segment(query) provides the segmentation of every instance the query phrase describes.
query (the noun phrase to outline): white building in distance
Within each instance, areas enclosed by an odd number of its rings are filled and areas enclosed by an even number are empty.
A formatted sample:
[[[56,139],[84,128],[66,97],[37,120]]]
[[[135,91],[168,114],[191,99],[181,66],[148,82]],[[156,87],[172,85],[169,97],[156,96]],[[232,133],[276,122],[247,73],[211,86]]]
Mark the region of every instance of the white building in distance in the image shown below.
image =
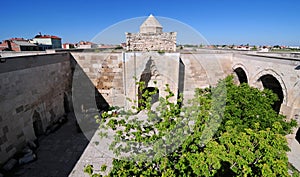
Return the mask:
[[[62,47],[61,38],[56,36],[48,35],[44,35],[38,34],[40,35],[36,35],[32,40],[32,44],[33,43],[38,45],[40,50],[53,49],[63,48]]]

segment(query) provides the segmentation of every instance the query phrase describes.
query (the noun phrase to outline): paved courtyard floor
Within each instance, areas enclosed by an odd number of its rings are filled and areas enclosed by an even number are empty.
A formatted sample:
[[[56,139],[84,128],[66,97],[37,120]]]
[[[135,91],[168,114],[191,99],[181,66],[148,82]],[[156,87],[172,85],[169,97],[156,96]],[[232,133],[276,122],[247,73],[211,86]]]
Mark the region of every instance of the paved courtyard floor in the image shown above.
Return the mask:
[[[36,152],[37,156],[37,160],[28,164],[23,165],[18,167],[14,171],[10,176],[23,177],[65,177],[69,175],[75,165],[88,144],[88,141],[85,136],[77,131],[75,122],[76,120],[74,114],[68,114],[68,121],[64,124],[56,131],[50,134],[39,139],[39,146]]]

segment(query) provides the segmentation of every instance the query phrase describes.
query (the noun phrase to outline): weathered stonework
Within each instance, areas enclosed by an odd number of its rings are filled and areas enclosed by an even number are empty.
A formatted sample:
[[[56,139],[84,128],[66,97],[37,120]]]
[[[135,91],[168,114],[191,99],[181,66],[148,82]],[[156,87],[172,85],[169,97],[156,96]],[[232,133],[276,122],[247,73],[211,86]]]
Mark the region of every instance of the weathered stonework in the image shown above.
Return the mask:
[[[203,88],[212,85],[216,85],[219,80],[224,78],[230,74],[234,74],[236,78],[236,82],[239,83],[238,73],[234,73],[236,69],[241,68],[245,73],[247,82],[251,86],[264,89],[260,78],[267,74],[274,76],[278,81],[281,86],[284,93],[284,98],[280,108],[280,112],[287,116],[287,119],[294,119],[296,114],[300,115],[300,84],[299,80],[300,76],[299,70],[295,69],[300,64],[300,60],[289,58],[285,58],[267,57],[258,55],[249,55],[245,53],[208,50],[203,51],[183,53],[171,53],[159,54],[156,52],[128,52],[118,55],[118,61],[122,61],[122,67],[117,75],[124,79],[118,81],[110,80],[115,84],[122,84],[121,88],[125,97],[117,97],[123,100],[118,102],[118,106],[130,108],[130,102],[126,102],[126,97],[137,100],[138,89],[134,82],[141,81],[142,75],[149,72],[148,87],[154,86],[153,83],[154,79],[159,82],[156,86],[160,89],[159,95],[163,97],[163,85],[166,83],[173,84],[172,91],[176,93],[182,88],[185,100],[193,97],[195,88]],[[85,164],[91,164],[95,166],[95,170],[99,172],[101,164],[108,163],[108,166],[111,167],[111,158],[104,153],[95,150],[91,143],[85,151],[75,168],[71,176],[82,176],[86,175],[81,170]],[[299,156],[300,145],[296,142],[295,138],[296,128],[294,133],[287,136],[291,152],[288,153],[289,160],[296,168],[300,169]],[[115,88],[111,87],[110,89],[103,89],[107,94],[106,98],[111,101],[115,96],[112,91]],[[103,76],[97,76],[104,79],[104,72],[102,72]],[[117,65],[111,65],[107,67],[112,67]],[[107,82],[113,77],[108,78]],[[115,102],[110,102],[114,105]],[[91,158],[96,156],[98,158]]]
[[[167,33],[155,34],[151,34],[135,33],[137,34],[131,33],[126,33],[127,43],[127,50],[132,51],[164,51],[175,52],[176,50],[176,32],[171,32]]]
[[[74,52],[75,53],[71,53],[72,57],[76,60],[81,69],[83,70],[99,92],[110,105],[123,105],[124,103],[123,75],[123,68],[122,53],[85,53],[87,52],[82,53],[78,53]]]
[[[195,88],[201,88],[217,84],[218,80],[225,78],[229,74],[234,74],[238,83],[240,79],[240,73],[236,72],[237,68],[245,72],[244,78],[249,85],[257,88],[264,89],[264,82],[273,82],[260,79],[266,75],[270,75],[278,81],[277,88],[281,88],[283,97],[280,112],[287,116],[287,119],[295,119],[300,113],[300,73],[299,69],[300,59],[290,57],[264,56],[230,51],[202,50],[204,51],[178,53],[172,52],[161,53],[155,52],[113,52],[89,53],[85,52],[79,53],[74,52],[70,54],[64,53],[6,58],[0,65],[0,165],[25,145],[28,140],[36,139],[36,132],[43,132],[50,124],[65,113],[64,106],[65,95],[69,95],[71,88],[72,71],[74,70],[72,62],[78,63],[78,67],[87,77],[89,82],[93,84],[109,104],[115,106],[130,107],[130,103],[126,102],[127,97],[134,100],[138,99],[138,90],[135,81],[146,81],[149,88],[155,86],[154,81],[157,81],[160,96],[164,96],[164,84],[170,84],[171,89],[175,94],[183,93],[185,100],[193,96]],[[287,137],[292,152],[288,154],[290,162],[300,169],[298,154],[300,147],[299,143],[295,142],[295,132]],[[83,164],[91,163],[100,167],[98,160],[85,161],[84,156],[78,163]],[[78,169],[74,176],[82,176],[82,169]],[[87,155],[90,147],[86,151]]]
[[[0,164],[2,164],[9,158],[26,145],[29,140],[35,140],[38,135],[45,132],[46,128],[50,125],[65,113],[64,106],[64,99],[70,94],[71,73],[69,55],[65,52],[64,54],[60,54],[37,56],[33,56],[15,57],[7,58],[5,62],[0,63],[0,105],[1,109],[0,114]]]
[[[164,32],[163,33],[161,24],[156,20],[154,16],[150,15],[145,22],[141,25],[139,33],[126,33],[126,40],[127,50],[130,51],[162,51],[175,52],[176,50],[176,37],[177,33],[175,32]]]
[[[214,53],[214,51],[207,52],[179,53],[168,53],[160,54],[156,52],[137,52],[115,53],[72,53],[72,55],[110,105],[124,106],[126,96],[134,100],[138,90],[134,82],[140,81],[141,76],[147,69],[146,65],[149,59],[153,60],[152,64],[155,68],[156,74],[151,73],[151,77],[148,86],[153,86],[153,80],[160,80],[164,84],[170,84],[174,83],[174,93],[177,93],[180,83],[179,76],[182,75],[181,79],[184,86],[183,91],[185,98],[191,98],[194,93],[194,89],[199,87],[203,88],[212,85],[216,85],[219,80],[224,78],[230,74],[235,74],[234,70],[241,67],[245,72],[247,77],[248,83],[252,86],[263,89],[263,85],[259,79],[266,74],[272,75],[281,85],[283,93],[283,101],[280,112],[286,115],[289,119],[294,117],[294,115],[299,114],[300,105],[297,98],[300,94],[297,88],[300,86],[298,70],[294,69],[300,61],[287,60],[282,60],[278,58],[245,55],[245,54],[223,52],[221,53]],[[179,74],[179,58],[184,66],[183,74]],[[163,85],[161,85],[161,90],[163,90]],[[169,79],[161,79],[165,77]]]

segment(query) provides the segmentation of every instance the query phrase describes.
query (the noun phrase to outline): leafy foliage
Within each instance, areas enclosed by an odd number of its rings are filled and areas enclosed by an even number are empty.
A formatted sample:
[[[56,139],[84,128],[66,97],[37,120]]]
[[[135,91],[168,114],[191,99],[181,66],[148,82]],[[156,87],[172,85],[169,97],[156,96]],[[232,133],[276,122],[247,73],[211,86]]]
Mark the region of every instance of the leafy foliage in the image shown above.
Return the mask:
[[[224,123],[229,120],[233,121],[234,123],[239,129],[241,131],[247,128],[256,129],[255,124],[257,121],[260,125],[258,130],[264,130],[267,128],[272,126],[275,122],[279,122],[283,127],[278,133],[280,133],[284,135],[290,133],[291,127],[296,126],[296,122],[287,123],[285,120],[285,116],[276,113],[272,108],[273,103],[278,100],[277,95],[271,92],[273,91],[266,89],[262,91],[256,88],[251,87],[245,83],[239,86],[235,85],[231,82],[232,77],[226,77],[226,85],[227,93],[226,104],[223,121]],[[221,131],[224,131],[225,126],[221,126]]]
[[[161,98],[156,111],[151,110],[151,96],[157,92],[144,92],[141,107],[133,107],[133,111],[125,112],[116,116],[103,112],[102,119],[98,119],[102,129],[115,131],[114,139],[110,147],[119,158],[113,160],[113,167],[107,176],[288,176],[288,161],[286,153],[289,149],[284,135],[290,132],[292,127],[296,125],[295,121],[289,122],[284,121],[284,116],[276,113],[271,106],[278,98],[269,90],[261,91],[246,84],[234,85],[230,75],[213,88],[197,89],[194,98],[190,100],[188,104],[183,107],[180,106],[184,98],[180,96],[176,104],[168,100],[174,96],[168,85],[165,90],[168,94],[165,98]],[[143,111],[147,118],[143,120],[135,115]],[[88,166],[87,172],[91,175],[100,175],[93,174],[92,167]],[[107,136],[107,132],[100,132],[101,137]],[[141,88],[145,88],[143,83],[139,83]],[[121,155],[128,154],[130,158]]]

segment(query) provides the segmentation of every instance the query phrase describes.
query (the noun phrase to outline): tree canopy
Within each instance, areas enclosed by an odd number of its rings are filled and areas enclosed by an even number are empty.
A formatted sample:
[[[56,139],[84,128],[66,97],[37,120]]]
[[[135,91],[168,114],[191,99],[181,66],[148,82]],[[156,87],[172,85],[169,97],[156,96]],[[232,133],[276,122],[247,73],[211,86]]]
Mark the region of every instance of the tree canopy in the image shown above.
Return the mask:
[[[174,95],[167,86],[166,92],[169,94],[164,98],[160,98],[156,111],[151,110],[151,96],[157,91],[143,93],[144,103],[142,107],[133,107],[133,112],[124,112],[118,116],[104,113],[102,117],[96,119],[100,124],[101,130],[111,130],[115,132],[110,148],[118,156],[113,161],[113,168],[108,172],[108,176],[225,176],[288,176],[288,159],[286,153],[289,149],[285,135],[291,132],[291,128],[296,125],[296,121],[286,122],[284,116],[275,112],[272,108],[272,104],[279,98],[269,90],[260,90],[245,84],[237,85],[233,84],[233,77],[229,76],[223,80],[215,87],[203,89],[196,89],[194,98],[182,106],[183,98],[179,97],[176,104],[168,100]],[[84,170],[92,176],[102,176],[93,173],[93,169],[89,164]],[[147,119],[143,120],[138,118],[139,112],[143,112]],[[107,132],[101,131],[101,137],[107,136]],[[141,88],[143,90],[143,83],[139,83]],[[127,154],[126,158],[121,154]],[[103,170],[107,169],[103,165]]]

